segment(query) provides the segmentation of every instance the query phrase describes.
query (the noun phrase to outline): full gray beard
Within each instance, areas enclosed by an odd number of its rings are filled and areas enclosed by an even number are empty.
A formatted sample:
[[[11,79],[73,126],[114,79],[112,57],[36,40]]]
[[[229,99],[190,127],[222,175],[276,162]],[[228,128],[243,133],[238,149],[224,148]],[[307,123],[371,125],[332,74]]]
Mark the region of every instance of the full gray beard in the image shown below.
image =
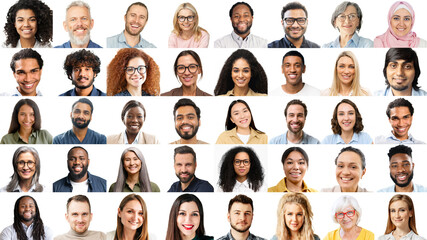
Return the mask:
[[[87,33],[82,39],[75,37],[72,30],[68,31],[69,35],[70,41],[73,45],[85,45],[89,43],[90,39],[90,31],[88,28]]]

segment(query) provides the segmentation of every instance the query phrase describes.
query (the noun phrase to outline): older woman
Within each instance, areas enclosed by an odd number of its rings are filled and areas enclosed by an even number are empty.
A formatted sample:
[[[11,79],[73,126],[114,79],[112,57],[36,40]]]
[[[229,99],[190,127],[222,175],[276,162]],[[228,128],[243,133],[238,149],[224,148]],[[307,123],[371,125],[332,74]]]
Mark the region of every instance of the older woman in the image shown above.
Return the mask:
[[[427,47],[427,41],[418,37],[417,37],[416,33],[411,31],[413,27],[415,20],[415,13],[412,7],[408,2],[402,1],[396,1],[391,7],[388,14],[388,28],[386,32],[382,35],[378,36],[374,39],[374,47],[393,48],[406,48]]]
[[[362,23],[362,19],[363,15],[361,10],[357,3],[345,1],[338,5],[332,15],[331,22],[332,26],[339,31],[340,35],[335,41],[325,44],[321,47],[326,48],[366,48],[373,47],[373,43],[372,40],[365,38],[361,37],[356,33],[361,30]]]
[[[330,232],[325,236],[324,240],[339,240],[343,239],[350,240],[374,240],[374,234],[367,230],[358,226],[359,221],[360,222],[362,211],[357,201],[353,196],[343,195],[336,200],[332,208],[332,218],[334,222],[340,224],[340,228]]]

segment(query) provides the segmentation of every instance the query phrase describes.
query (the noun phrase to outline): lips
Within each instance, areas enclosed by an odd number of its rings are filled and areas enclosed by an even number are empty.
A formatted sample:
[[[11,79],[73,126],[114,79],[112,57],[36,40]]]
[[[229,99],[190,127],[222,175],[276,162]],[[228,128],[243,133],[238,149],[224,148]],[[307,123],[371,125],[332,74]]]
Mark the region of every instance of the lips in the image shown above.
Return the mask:
[[[290,172],[290,177],[295,178],[299,178],[301,176],[301,172]]]
[[[76,165],[71,168],[75,171],[73,172],[79,173],[83,170],[83,166],[79,165]]]
[[[407,174],[398,174],[397,176],[396,174],[396,179],[400,181],[406,181],[408,176]]]
[[[183,124],[185,125],[181,125],[180,128],[183,132],[190,132],[193,128],[194,127],[188,124]]]
[[[395,129],[395,132],[402,134],[406,133],[408,128],[406,127],[399,127],[401,128],[397,127],[393,129]]]
[[[351,121],[346,121],[348,122],[342,122],[342,125],[345,127],[350,127],[352,123]]]
[[[295,79],[299,76],[296,74],[288,74],[288,77],[291,79]]]
[[[182,225],[184,229],[189,231],[190,230],[194,228],[194,225],[190,224],[184,224]]]
[[[35,82],[31,83],[21,83],[21,87],[25,89],[30,89],[34,87],[35,86]]]
[[[21,173],[23,176],[30,176],[32,172],[29,168],[28,170],[22,170]]]
[[[397,84],[401,84],[407,81],[407,78],[395,77],[394,76],[393,81],[397,83]]]
[[[353,181],[355,179],[351,177],[340,177],[341,182],[344,183],[349,183]]]

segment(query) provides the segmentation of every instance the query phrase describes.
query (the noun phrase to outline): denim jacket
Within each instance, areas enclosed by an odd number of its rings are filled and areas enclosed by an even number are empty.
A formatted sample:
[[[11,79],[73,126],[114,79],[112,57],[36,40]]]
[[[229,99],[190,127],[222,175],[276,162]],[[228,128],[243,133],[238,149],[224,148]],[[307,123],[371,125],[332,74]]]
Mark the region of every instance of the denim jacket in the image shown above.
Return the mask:
[[[87,174],[88,176],[88,192],[106,192],[106,180],[97,176],[93,175],[91,175],[88,170]],[[53,192],[72,192],[72,187],[70,178],[70,174],[68,174],[68,176],[61,179],[53,183]]]

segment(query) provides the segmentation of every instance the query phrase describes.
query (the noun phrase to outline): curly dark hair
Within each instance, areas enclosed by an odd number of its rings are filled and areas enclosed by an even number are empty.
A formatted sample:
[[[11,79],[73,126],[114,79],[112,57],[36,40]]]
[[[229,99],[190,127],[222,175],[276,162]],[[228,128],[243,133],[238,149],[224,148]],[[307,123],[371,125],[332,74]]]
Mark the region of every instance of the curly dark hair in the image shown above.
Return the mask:
[[[15,48],[20,38],[20,36],[16,30],[15,25],[16,14],[19,10],[24,9],[29,9],[33,11],[36,17],[37,23],[37,31],[35,35],[36,40],[40,42],[43,45],[48,45],[52,41],[53,31],[53,13],[51,9],[43,2],[39,0],[19,0],[18,2],[11,6],[7,14],[6,20],[7,19],[6,23],[4,27],[4,33],[6,34],[6,38],[5,45],[10,45]]]
[[[243,152],[247,153],[249,157],[250,161],[250,169],[247,175],[247,179],[249,183],[250,188],[255,192],[259,191],[260,187],[263,185],[264,177],[264,171],[260,161],[253,149],[248,147],[238,146],[227,151],[223,156],[220,165],[220,172],[219,179],[218,183],[224,192],[232,192],[236,182],[236,173],[234,169],[234,163],[235,157],[238,153]]]
[[[121,92],[125,91],[127,86],[127,82],[125,76],[125,68],[130,60],[134,58],[139,57],[143,59],[147,67],[146,79],[142,86],[142,90],[153,96],[158,96],[160,93],[160,73],[159,68],[155,61],[147,54],[141,50],[134,48],[123,48],[118,51],[116,55],[111,61],[107,68],[107,96],[113,96]]]
[[[68,79],[72,80],[72,76],[73,70],[74,68],[83,67],[91,67],[93,71],[94,75],[94,78],[100,72],[100,68],[101,62],[98,56],[96,56],[93,52],[83,49],[78,51],[77,51],[67,55],[66,59],[64,62],[63,68],[66,72]]]
[[[355,103],[348,99],[343,99],[337,104],[334,110],[332,120],[331,118],[331,123],[332,127],[331,128],[334,134],[338,134],[341,135],[342,131],[338,121],[337,115],[338,113],[338,108],[341,104],[345,103],[350,105],[354,108],[356,116],[356,120],[355,124],[353,128],[354,133],[358,133],[362,131],[364,128],[364,126],[362,122],[362,117]]]
[[[251,73],[251,78],[249,84],[249,88],[253,90],[254,92],[267,94],[268,85],[267,80],[267,76],[263,68],[254,55],[250,51],[243,49],[239,49],[234,52],[231,55],[226,61],[220,73],[218,81],[214,91],[215,96],[226,94],[230,90],[234,88],[234,83],[231,76],[233,65],[237,59],[243,59],[247,61],[250,67]]]

